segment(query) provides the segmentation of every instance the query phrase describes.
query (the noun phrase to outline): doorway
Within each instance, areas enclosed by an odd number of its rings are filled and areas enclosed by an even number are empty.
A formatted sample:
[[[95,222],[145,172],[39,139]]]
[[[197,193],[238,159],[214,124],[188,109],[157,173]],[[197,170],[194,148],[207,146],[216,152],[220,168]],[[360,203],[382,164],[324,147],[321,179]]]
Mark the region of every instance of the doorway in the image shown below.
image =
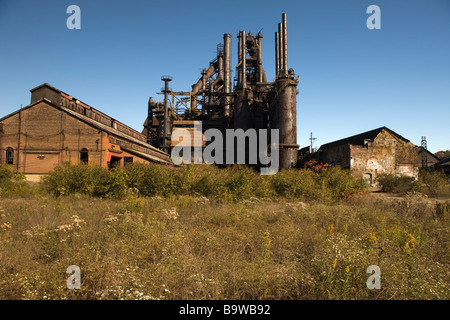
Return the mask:
[[[370,173],[366,173],[363,175],[363,179],[365,183],[369,186],[373,186],[373,175]]]

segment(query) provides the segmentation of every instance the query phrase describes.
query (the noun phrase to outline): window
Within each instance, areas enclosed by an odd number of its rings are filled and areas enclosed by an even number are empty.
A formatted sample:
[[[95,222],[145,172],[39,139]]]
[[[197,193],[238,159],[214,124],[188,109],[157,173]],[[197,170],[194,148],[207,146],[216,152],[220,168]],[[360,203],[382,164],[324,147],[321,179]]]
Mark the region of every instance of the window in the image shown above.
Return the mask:
[[[10,147],[6,149],[6,164],[10,164],[12,165],[14,161],[14,150]]]
[[[80,162],[83,163],[88,164],[88,150],[85,148],[83,148],[80,152]]]
[[[110,162],[108,164],[109,169],[116,168],[114,167],[118,167],[120,166],[120,162],[122,158],[113,156],[111,156]]]
[[[133,157],[124,157],[124,166],[128,165],[133,163]]]

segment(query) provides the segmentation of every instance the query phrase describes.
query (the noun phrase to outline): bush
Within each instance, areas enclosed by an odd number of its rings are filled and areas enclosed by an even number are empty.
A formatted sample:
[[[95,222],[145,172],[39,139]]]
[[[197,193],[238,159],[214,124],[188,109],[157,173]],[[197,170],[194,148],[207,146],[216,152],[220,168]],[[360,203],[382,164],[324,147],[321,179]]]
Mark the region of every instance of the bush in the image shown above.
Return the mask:
[[[31,185],[24,181],[26,175],[19,173],[21,174],[16,174],[11,166],[6,164],[0,164],[0,196],[7,196],[11,195],[24,196],[32,194],[35,189]]]
[[[194,195],[212,197],[223,200],[237,201],[254,197],[263,198],[283,197],[292,199],[333,201],[339,199],[349,197],[365,190],[363,184],[352,178],[349,171],[338,167],[330,168],[323,168],[320,172],[309,169],[295,169],[283,170],[275,175],[269,176],[261,175],[252,168],[238,165],[221,169],[215,166],[203,165],[193,165],[174,167],[152,164],[135,164],[110,170],[83,164],[77,165],[66,164],[51,171],[44,181],[44,186],[46,191],[57,196],[78,193],[90,196],[112,198],[124,198],[130,189],[141,196],[158,196],[169,197],[183,195]]]
[[[127,189],[126,181],[123,169],[119,168],[110,170],[94,166],[83,164],[74,165],[67,163],[62,166],[57,167],[44,178],[44,188],[47,192],[56,196],[67,195],[78,193],[90,196],[112,198],[123,198]]]
[[[422,170],[419,176],[419,180],[424,186],[424,193],[430,196],[435,197],[447,195],[450,195],[450,190],[449,177],[442,172],[436,171],[430,171]]]
[[[6,164],[0,164],[0,186],[3,186],[10,183],[14,176],[14,172],[11,166]]]
[[[348,198],[355,195],[363,193],[366,191],[366,187],[363,181],[354,179],[352,176],[350,171],[341,169],[341,167],[332,167],[332,168],[325,170],[321,176],[322,182],[326,187],[332,193],[331,197],[334,199]]]
[[[323,190],[319,181],[319,176],[318,174],[306,169],[302,169],[298,170],[283,170],[273,176],[272,177],[272,187],[277,195],[288,198],[299,198],[303,200],[318,200],[326,197]]]
[[[349,170],[344,170],[339,167],[325,168],[319,171],[306,169],[294,170],[284,170],[273,176],[273,186],[274,190],[278,195],[289,198],[301,198],[304,200],[314,200],[333,201],[339,199],[347,198],[366,191],[365,185],[361,182],[353,178]]]
[[[422,192],[422,184],[418,181],[411,177],[407,176],[403,176],[397,177],[392,174],[380,174],[377,178],[377,182],[380,186],[384,192],[390,192],[402,194],[406,194],[410,192]]]

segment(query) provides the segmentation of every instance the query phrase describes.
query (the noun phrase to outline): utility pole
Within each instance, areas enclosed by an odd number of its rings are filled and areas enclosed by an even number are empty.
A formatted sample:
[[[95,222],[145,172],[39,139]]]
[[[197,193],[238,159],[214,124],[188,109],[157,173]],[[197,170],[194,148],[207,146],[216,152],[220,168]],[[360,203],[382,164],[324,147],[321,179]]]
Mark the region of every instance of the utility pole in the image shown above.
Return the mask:
[[[427,150],[427,141],[425,136],[422,136],[421,140],[422,152],[422,168],[427,168],[428,166],[427,159],[428,161]]]
[[[310,153],[313,153],[313,141],[317,139],[315,138],[313,138],[312,133],[311,131],[309,140],[311,141],[310,144]]]

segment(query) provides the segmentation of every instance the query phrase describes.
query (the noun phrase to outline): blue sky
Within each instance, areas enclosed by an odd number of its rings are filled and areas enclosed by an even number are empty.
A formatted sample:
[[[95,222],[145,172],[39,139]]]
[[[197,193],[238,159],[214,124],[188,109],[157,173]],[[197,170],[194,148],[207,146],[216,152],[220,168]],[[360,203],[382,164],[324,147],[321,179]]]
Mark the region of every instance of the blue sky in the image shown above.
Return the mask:
[[[170,86],[176,91],[188,91],[215,56],[216,45],[223,42],[223,33],[232,34],[233,72],[236,63],[237,33],[241,30],[263,33],[263,63],[269,80],[274,78],[274,35],[283,12],[287,13],[288,37],[288,64],[300,77],[297,111],[298,143],[303,147],[309,145],[310,131],[315,138],[314,147],[385,125],[420,146],[421,136],[427,136],[429,151],[450,150],[450,0],[329,0],[261,1],[110,1],[92,0],[50,1],[0,0],[0,118],[30,103],[30,89],[46,82],[68,93],[139,131],[146,117],[148,96],[163,100],[157,93],[163,85],[161,75],[169,74],[174,78]],[[81,8],[81,30],[70,30],[66,27],[67,7],[73,4]],[[373,4],[381,8],[381,30],[370,30],[366,27],[367,7]]]

